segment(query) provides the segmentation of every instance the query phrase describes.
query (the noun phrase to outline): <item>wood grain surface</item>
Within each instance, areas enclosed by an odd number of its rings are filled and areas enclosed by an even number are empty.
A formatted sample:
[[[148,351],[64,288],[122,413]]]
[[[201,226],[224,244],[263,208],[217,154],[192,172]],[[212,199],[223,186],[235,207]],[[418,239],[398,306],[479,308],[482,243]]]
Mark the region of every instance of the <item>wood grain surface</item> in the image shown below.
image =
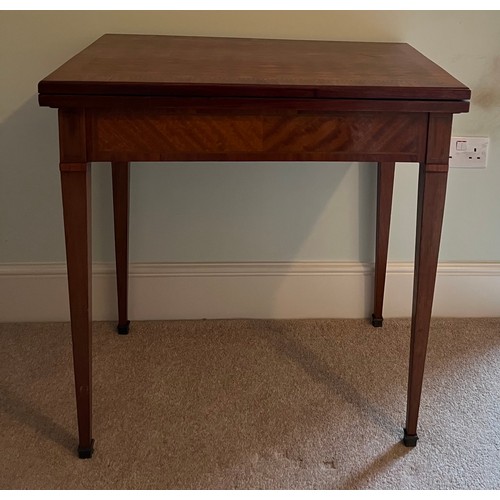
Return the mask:
[[[376,161],[384,159],[398,161],[419,161],[424,160],[428,113],[341,113],[293,115],[281,114],[276,115],[222,114],[191,115],[173,114],[159,110],[114,110],[98,109],[89,114],[90,145],[89,157],[90,161],[161,161],[176,160],[193,161],[214,160],[227,161],[276,160],[280,161],[293,160],[326,161],[342,160],[361,161]]]
[[[279,97],[401,99],[430,99],[461,100],[470,98],[470,90],[464,85],[406,43],[350,42],[299,40],[284,40],[107,34],[100,38],[39,83],[39,94],[186,96],[224,96]]]

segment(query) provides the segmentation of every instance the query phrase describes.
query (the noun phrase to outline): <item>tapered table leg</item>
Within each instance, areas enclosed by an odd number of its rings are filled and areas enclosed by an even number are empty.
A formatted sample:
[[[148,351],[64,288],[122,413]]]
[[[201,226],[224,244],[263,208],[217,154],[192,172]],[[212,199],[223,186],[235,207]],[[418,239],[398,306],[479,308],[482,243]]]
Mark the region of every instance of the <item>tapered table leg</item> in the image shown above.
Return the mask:
[[[417,442],[417,425],[432,308],[445,203],[452,120],[452,114],[429,114],[427,141],[426,162],[420,164],[419,175],[417,212],[417,224],[415,250],[415,262],[412,317],[406,424],[403,441],[406,446],[413,447]]]
[[[113,162],[112,167],[113,199],[114,213],[115,245],[117,287],[119,319],[117,328],[118,334],[128,334],[129,330],[128,309],[128,243],[129,221],[129,186],[130,168],[129,163],[123,162]]]
[[[86,163],[60,163],[64,220],[71,322],[75,382],[79,439],[78,451],[80,458],[91,458],[93,451],[92,427],[91,336],[92,319],[91,310],[92,305],[91,296],[91,236],[90,165]]]
[[[421,164],[420,168],[418,198],[415,267],[409,372],[406,427],[404,431],[404,445],[411,447],[416,445],[417,438],[417,425],[424,370],[432,308],[441,232],[445,201],[448,165]]]
[[[378,164],[377,189],[376,240],[375,265],[374,288],[374,307],[372,317],[372,325],[375,327],[381,327],[383,323],[383,305],[387,263],[392,201],[394,180],[395,162],[382,162]]]

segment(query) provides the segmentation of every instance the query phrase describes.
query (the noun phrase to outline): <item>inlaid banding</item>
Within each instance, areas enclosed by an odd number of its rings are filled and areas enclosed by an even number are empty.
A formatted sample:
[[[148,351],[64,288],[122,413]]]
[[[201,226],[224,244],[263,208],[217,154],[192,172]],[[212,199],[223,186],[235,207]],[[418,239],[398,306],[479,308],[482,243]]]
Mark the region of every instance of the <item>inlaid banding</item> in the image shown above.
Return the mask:
[[[119,112],[96,109],[89,118],[92,137],[92,161],[118,161],[124,154],[132,161],[164,160],[171,157],[177,160],[244,159],[246,154],[251,161],[255,154],[266,155],[271,159],[293,160],[295,154],[300,161],[306,157],[312,160],[344,159],[351,154],[368,158],[372,155],[394,155],[408,161],[419,161],[423,158],[427,120],[427,113],[389,113],[383,114],[371,112],[346,113],[276,114],[242,114],[224,115],[213,112],[182,114],[159,110],[155,112],[136,110]]]

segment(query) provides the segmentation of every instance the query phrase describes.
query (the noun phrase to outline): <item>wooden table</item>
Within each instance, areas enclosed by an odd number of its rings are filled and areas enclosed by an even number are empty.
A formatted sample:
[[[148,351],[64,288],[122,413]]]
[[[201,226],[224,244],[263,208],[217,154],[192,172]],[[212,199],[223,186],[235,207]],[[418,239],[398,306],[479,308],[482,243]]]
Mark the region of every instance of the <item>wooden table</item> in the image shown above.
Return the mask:
[[[395,161],[420,163],[419,175],[414,284],[406,428],[403,441],[406,446],[416,446],[418,414],[435,282],[447,180],[449,147],[453,113],[468,112],[470,90],[407,44],[127,35],[104,35],[39,83],[39,104],[59,109],[60,165],[67,259],[79,439],[78,456],[88,459],[93,453],[91,390],[91,247],[90,162],[110,161],[112,165],[116,260],[119,316],[118,333],[125,334],[130,330],[127,309],[128,269],[129,161],[355,161],[376,162],[378,170],[375,280],[373,326],[382,326],[382,311]]]

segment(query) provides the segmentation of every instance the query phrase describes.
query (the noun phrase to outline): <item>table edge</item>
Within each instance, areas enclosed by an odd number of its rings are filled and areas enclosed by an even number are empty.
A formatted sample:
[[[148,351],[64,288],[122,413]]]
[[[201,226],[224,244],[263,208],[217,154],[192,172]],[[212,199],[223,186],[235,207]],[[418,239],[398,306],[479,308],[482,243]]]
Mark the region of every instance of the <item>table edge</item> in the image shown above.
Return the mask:
[[[48,94],[38,94],[39,106],[55,108],[100,108],[104,107],[121,109],[125,107],[130,109],[139,108],[168,108],[181,111],[196,110],[203,112],[209,111],[220,113],[233,111],[265,113],[270,112],[311,112],[324,113],[340,111],[419,112],[443,112],[456,113],[469,112],[470,102],[465,100],[430,100],[408,99],[349,99],[292,97],[294,98],[244,97],[198,97],[124,96]]]

